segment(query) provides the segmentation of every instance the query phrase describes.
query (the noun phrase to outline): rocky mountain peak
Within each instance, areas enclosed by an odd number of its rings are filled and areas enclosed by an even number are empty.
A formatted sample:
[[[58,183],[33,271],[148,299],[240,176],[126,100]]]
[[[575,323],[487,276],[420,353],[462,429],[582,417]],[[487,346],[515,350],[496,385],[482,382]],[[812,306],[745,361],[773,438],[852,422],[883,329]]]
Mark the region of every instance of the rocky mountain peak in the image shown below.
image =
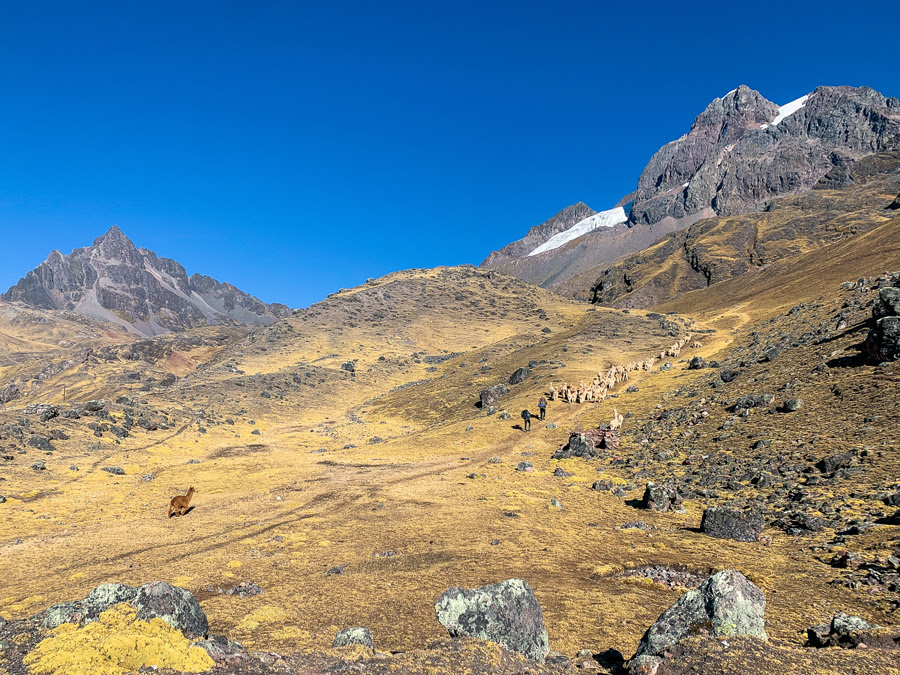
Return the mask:
[[[153,252],[136,246],[117,226],[113,226],[103,236],[96,238],[91,246],[74,250],[69,256],[54,250],[45,261],[2,295],[0,299],[50,310],[64,310],[112,322],[140,335],[152,335],[204,325],[225,323],[257,325],[267,325],[290,314],[289,308],[279,304],[266,304],[232,286],[202,275],[188,276],[183,266],[176,261],[158,256]]]

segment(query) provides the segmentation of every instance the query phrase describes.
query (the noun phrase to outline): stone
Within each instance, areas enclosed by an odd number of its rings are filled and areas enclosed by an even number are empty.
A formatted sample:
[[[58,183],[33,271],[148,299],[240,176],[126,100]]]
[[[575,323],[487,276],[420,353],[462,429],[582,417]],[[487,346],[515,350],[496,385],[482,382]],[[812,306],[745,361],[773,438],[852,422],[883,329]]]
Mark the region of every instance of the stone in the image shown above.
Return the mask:
[[[687,591],[651,625],[642,638],[634,656],[662,656],[667,648],[700,631],[707,631],[715,637],[750,636],[764,640],[768,639],[764,629],[765,597],[762,591],[737,570],[727,569],[714,574],[698,588]]]
[[[757,542],[763,529],[763,518],[758,513],[741,511],[731,507],[724,506],[704,509],[700,527],[701,531],[713,537],[746,542]]]
[[[799,410],[803,407],[803,401],[799,399],[787,399],[783,404],[781,408],[782,412],[795,412]]]
[[[341,366],[341,370],[343,370],[351,373],[355,373],[356,369],[355,364],[351,361],[347,361],[349,362],[344,362]]]
[[[455,637],[466,636],[494,642],[511,651],[520,653],[532,661],[542,662],[549,653],[549,642],[541,608],[533,591],[526,581],[519,579],[511,579],[503,582],[474,589],[453,587],[444,592],[435,604],[436,619]]]
[[[881,627],[869,623],[859,617],[841,612],[833,616],[830,623],[813,626],[807,629],[807,642],[806,646],[816,648],[840,647],[847,648],[856,648],[860,643],[867,644],[875,641],[869,639],[864,633]]]
[[[528,461],[521,461],[517,466],[516,471],[525,472],[533,472],[533,464]]]
[[[497,384],[482,390],[480,394],[480,400],[482,409],[486,409],[491,406],[495,406],[501,397],[509,392],[509,390],[504,384]]]
[[[689,370],[697,370],[702,369],[710,367],[705,360],[701,356],[697,355],[692,358],[689,362],[688,367]]]
[[[44,452],[52,452],[57,449],[50,443],[50,438],[34,435],[28,439],[27,444],[28,446]]]
[[[205,650],[213,660],[217,662],[226,661],[234,657],[244,655],[244,650],[241,642],[232,641],[221,635],[214,635],[205,640],[195,642],[194,645]]]
[[[823,473],[829,474],[834,472],[839,469],[848,467],[852,463],[854,456],[851,452],[842,452],[824,457],[816,463],[816,467]]]
[[[682,505],[682,499],[678,492],[676,487],[672,485],[665,485],[648,482],[645,487],[645,491],[640,504],[641,508],[664,512],[671,511],[682,512],[684,509]]]
[[[84,404],[84,410],[87,412],[98,412],[106,407],[106,401],[101,399],[102,400],[91,400]]]
[[[109,467],[102,467],[101,470],[114,475],[125,475],[125,470],[121,467],[111,466]]]
[[[42,462],[37,462],[33,464],[32,464],[30,468],[36,471],[42,471],[46,469],[46,465],[45,462],[41,461]]]
[[[332,644],[334,648],[352,645],[361,645],[370,649],[374,649],[374,642],[371,633],[368,628],[360,627],[356,627],[341,630],[337,633]]]
[[[509,380],[509,384],[514,385],[521,383],[531,375],[531,369],[527,367],[520,367],[510,376]]]
[[[734,410],[742,410],[770,405],[774,399],[774,396],[770,394],[751,394],[739,397],[734,406]]]
[[[179,630],[188,638],[205,638],[208,633],[208,623],[206,615],[193,595],[185,589],[171,585],[163,581],[156,581],[144,585],[139,588],[135,597],[131,602],[138,610],[137,618],[145,620],[157,617]]]

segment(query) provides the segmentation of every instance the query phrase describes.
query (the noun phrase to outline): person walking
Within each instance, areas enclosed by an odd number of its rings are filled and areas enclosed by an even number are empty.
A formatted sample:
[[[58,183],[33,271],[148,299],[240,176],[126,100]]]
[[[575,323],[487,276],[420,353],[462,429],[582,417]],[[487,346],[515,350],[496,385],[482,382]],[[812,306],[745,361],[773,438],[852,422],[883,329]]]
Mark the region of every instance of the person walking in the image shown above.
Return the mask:
[[[543,421],[545,420],[545,414],[547,405],[547,401],[545,397],[541,396],[538,404],[540,417],[540,420]]]
[[[531,415],[529,410],[526,409],[522,411],[521,416],[523,420],[524,424],[524,431],[530,431],[531,425]]]

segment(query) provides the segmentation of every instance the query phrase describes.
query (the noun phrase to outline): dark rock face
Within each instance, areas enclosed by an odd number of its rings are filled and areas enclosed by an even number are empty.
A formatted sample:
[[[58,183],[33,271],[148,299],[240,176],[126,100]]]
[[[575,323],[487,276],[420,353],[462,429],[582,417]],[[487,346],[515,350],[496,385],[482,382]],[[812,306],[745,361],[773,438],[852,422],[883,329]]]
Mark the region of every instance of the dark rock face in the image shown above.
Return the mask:
[[[492,267],[505,260],[526,256],[533,250],[546,242],[555,235],[569,229],[582,220],[596,214],[596,212],[582,202],[577,203],[564,209],[551,218],[540,225],[532,227],[525,237],[491,253],[481,264],[482,267]]]
[[[549,643],[540,606],[530,586],[522,579],[512,579],[500,583],[474,589],[451,588],[441,595],[435,606],[436,618],[454,637],[467,636],[496,642],[505,648],[522,654],[533,661],[542,662],[549,652]]]
[[[482,409],[486,409],[491,406],[496,404],[501,397],[509,392],[509,390],[505,385],[499,384],[486,388],[480,392],[480,398]]]
[[[702,212],[729,215],[760,210],[773,197],[808,190],[828,173],[832,181],[846,182],[835,168],[844,166],[861,157],[895,147],[900,137],[900,102],[866,87],[819,87],[809,95],[803,106],[774,125],[779,107],[755,91],[743,85],[724,97],[716,99],[695,120],[687,135],[664,146],[650,160],[640,177],[631,217],[634,224],[654,224],[667,217],[678,219]]]
[[[289,308],[279,304],[268,305],[228,284],[197,274],[188,277],[182,265],[144,249],[138,249],[116,226],[88,247],[77,249],[67,256],[54,250],[45,261],[2,295],[0,299],[11,302],[16,301],[38,308],[66,310],[116,323],[140,335],[152,335],[199,326],[223,323],[266,325],[291,314]]]
[[[173,627],[181,631],[189,638],[205,638],[208,633],[208,621],[202,608],[190,592],[162,581],[155,581],[140,587],[132,603],[138,610],[137,618],[147,620],[154,617],[160,618]]]
[[[878,363],[900,359],[900,288],[892,287],[886,287],[879,290],[879,299],[873,309],[873,318],[875,325],[870,331],[864,343],[865,349],[871,360]]]
[[[759,514],[740,511],[731,507],[723,506],[723,507],[705,509],[701,521],[701,531],[713,537],[748,542],[754,542],[758,540],[763,528],[763,519]]]
[[[19,387],[14,384],[9,384],[0,389],[0,405],[3,405],[19,397],[20,393]]]
[[[642,638],[635,656],[660,656],[668,647],[701,630],[707,630],[715,637],[740,636],[750,636],[767,640],[764,627],[765,597],[762,591],[738,571],[732,569],[719,572],[712,576],[699,587],[684,594],[652,624]]]
[[[529,377],[532,372],[530,368],[525,367],[521,367],[516,370],[509,378],[509,384],[515,385],[519,384]]]
[[[374,643],[371,633],[368,628],[360,627],[355,627],[341,630],[337,633],[332,645],[334,647],[340,647],[352,645],[360,645],[374,650]]]
[[[662,512],[671,511],[683,511],[682,499],[674,485],[661,485],[650,482],[646,484],[645,491],[640,504],[641,508],[650,509]]]
[[[887,208],[891,210],[900,210],[900,195],[899,193],[897,197]]]

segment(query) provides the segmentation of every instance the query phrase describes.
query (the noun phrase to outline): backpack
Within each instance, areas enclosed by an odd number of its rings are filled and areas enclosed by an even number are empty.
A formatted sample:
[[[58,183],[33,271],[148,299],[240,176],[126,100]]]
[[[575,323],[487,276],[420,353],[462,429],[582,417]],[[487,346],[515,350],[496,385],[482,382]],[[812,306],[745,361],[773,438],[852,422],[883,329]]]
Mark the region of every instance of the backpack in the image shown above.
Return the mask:
[[[530,411],[526,409],[522,411],[521,416],[523,420],[527,420],[530,419],[531,415],[530,416]]]

